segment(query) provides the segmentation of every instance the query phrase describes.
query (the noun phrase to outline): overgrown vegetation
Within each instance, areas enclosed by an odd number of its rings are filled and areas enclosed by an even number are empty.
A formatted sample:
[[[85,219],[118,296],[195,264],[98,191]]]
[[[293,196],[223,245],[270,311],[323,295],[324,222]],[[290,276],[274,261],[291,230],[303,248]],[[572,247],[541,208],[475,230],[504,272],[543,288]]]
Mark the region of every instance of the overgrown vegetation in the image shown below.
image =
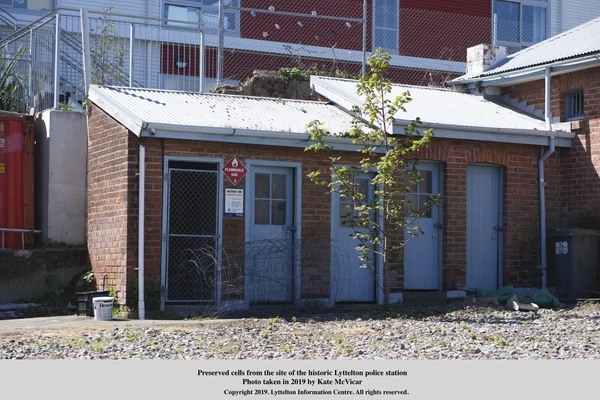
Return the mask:
[[[0,53],[0,110],[22,113],[26,112],[25,89],[23,82],[23,78],[18,73],[18,66],[22,58],[28,50],[29,46],[24,46],[15,54],[8,54],[5,47]]]
[[[113,6],[109,6],[105,11],[103,15],[99,18],[97,31],[90,29],[91,34],[90,37],[92,72],[92,83],[102,85],[123,85],[125,80],[125,75],[123,70],[125,59],[125,46],[119,43],[119,37],[115,21],[110,19]]]
[[[381,257],[383,266],[384,305],[389,306],[390,283],[389,278],[391,253],[401,248],[409,237],[423,233],[414,221],[425,214],[441,200],[439,196],[433,196],[423,205],[410,204],[409,193],[414,192],[422,179],[416,167],[418,152],[429,144],[434,132],[430,129],[419,132],[419,118],[407,124],[402,135],[391,133],[397,114],[406,112],[405,105],[412,101],[409,91],[391,99],[391,81],[386,75],[390,65],[390,56],[379,48],[368,60],[369,73],[358,79],[357,94],[365,100],[363,106],[354,110],[356,117],[349,132],[336,133],[327,131],[322,122],[316,120],[309,124],[308,130],[314,142],[305,151],[327,152],[329,161],[328,174],[323,174],[324,170],[314,170],[307,175],[313,182],[326,188],[329,193],[338,193],[347,203],[351,203],[342,219],[342,225],[352,228],[353,236],[357,241],[361,267],[375,270],[375,257]],[[347,137],[355,145],[360,161],[356,163],[356,154],[337,152],[330,139],[341,136]],[[368,190],[364,186],[365,179],[360,177],[367,177],[368,183],[372,188],[373,195],[369,197]]]

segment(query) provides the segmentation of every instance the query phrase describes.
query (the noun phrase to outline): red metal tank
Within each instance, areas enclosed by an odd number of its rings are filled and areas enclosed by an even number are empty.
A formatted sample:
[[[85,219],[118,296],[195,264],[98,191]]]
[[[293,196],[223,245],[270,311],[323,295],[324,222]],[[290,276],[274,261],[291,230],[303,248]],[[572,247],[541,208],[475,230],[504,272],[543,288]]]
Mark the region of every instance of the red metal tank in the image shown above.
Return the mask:
[[[34,229],[34,117],[0,111],[0,228],[17,229]],[[22,247],[21,233],[4,232],[4,248],[13,249]],[[25,234],[25,244],[33,244],[33,234]]]

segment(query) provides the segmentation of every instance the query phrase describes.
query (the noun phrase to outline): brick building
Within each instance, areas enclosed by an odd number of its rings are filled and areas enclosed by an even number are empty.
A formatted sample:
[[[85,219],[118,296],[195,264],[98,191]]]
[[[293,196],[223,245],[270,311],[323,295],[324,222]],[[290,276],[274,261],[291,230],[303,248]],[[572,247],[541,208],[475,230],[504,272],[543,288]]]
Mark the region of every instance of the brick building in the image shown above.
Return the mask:
[[[600,17],[514,54],[507,56],[496,54],[505,54],[501,49],[487,48],[484,53],[473,52],[468,73],[452,83],[483,93],[485,97],[518,108],[531,115],[545,118],[548,124],[559,124],[576,134],[570,148],[557,149],[559,169],[553,172],[546,170],[547,183],[545,190],[552,190],[557,197],[553,200],[558,206],[558,215],[547,215],[552,222],[548,224],[547,229],[561,228],[600,229],[600,158],[598,152],[600,148],[600,44],[598,37]],[[549,178],[554,179],[557,187],[552,188]],[[475,70],[476,64],[484,67]],[[542,258],[542,266],[547,261]]]
[[[347,132],[352,117],[330,103],[92,86],[90,94],[92,105],[89,119],[88,240],[91,264],[97,276],[108,275],[108,283],[116,286],[120,303],[136,304],[135,289],[139,265],[144,267],[145,286],[160,294],[160,305],[201,304],[242,307],[257,303],[350,302],[383,302],[381,261],[376,258],[372,271],[359,268],[354,243],[339,222],[343,202],[306,178],[316,168],[326,170],[327,155],[303,151],[309,143],[305,125],[318,118],[330,132]],[[441,193],[445,202],[417,222],[425,234],[408,242],[390,274],[393,292],[412,290],[436,291],[464,287],[495,288],[509,283],[521,287],[539,286],[541,273],[537,267],[539,206],[537,172],[540,151],[553,139],[557,148],[570,147],[571,132],[546,132],[544,122],[475,96],[450,90],[393,85],[393,97],[410,88],[413,99],[404,115],[398,115],[393,132],[401,132],[407,121],[419,117],[436,131],[432,144],[419,155],[418,169],[428,182],[412,193],[415,199]],[[356,97],[354,80],[313,77],[313,90],[347,110],[361,100]],[[557,156],[547,160],[549,173],[548,212],[552,221],[558,221]],[[222,170],[235,157],[238,173],[248,173],[234,184]],[[356,158],[355,148],[340,138],[335,144],[337,150]],[[140,219],[140,174],[145,180],[142,205],[145,215]]]

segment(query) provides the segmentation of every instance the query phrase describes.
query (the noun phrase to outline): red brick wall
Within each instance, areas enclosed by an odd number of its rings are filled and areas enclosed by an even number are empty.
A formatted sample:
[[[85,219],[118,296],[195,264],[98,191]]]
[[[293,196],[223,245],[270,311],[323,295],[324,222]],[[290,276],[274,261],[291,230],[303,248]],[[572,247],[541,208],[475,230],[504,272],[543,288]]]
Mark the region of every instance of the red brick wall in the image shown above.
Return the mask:
[[[560,223],[562,228],[577,228],[600,229],[600,180],[598,176],[600,171],[600,68],[592,68],[587,70],[556,76],[551,79],[551,111],[553,116],[560,116],[561,121],[565,120],[565,94],[574,90],[583,90],[584,96],[584,119],[580,124],[580,128],[573,131],[577,133],[570,149],[560,149]],[[502,90],[517,99],[534,105],[539,109],[544,110],[544,79],[507,87]]]
[[[443,255],[443,283],[445,290],[464,286],[466,282],[466,206],[467,165],[471,163],[487,163],[502,166],[503,172],[503,187],[502,222],[503,228],[503,285],[511,284],[518,287],[540,286],[540,274],[537,269],[539,249],[539,188],[537,176],[537,161],[539,157],[539,147],[497,143],[477,142],[463,140],[435,139],[432,145],[423,151],[418,159],[440,161],[444,164],[443,223],[444,228]],[[546,190],[547,224],[549,228],[556,227],[558,222],[558,209],[557,205],[558,193],[558,156],[551,156],[546,163],[546,175],[548,183]]]
[[[137,156],[132,151],[134,143],[127,129],[96,107],[92,105],[89,117],[88,178],[88,248],[92,270],[95,275],[98,289],[102,289],[103,279],[106,275],[106,291],[110,285],[117,291],[119,304],[124,305],[127,299],[126,288],[137,264],[137,235],[131,235],[137,228],[137,194],[133,185],[133,179],[137,170]]]
[[[419,154],[419,159],[441,162],[444,166],[443,247],[443,286],[447,289],[465,286],[466,280],[466,166],[471,163],[487,163],[503,166],[503,284],[512,284],[519,287],[540,285],[540,273],[537,269],[539,249],[539,192],[537,174],[538,146],[530,146],[434,138],[432,145]],[[90,115],[89,234],[90,260],[98,278],[107,273],[110,283],[122,290],[136,279],[133,268],[137,265],[137,144],[139,139],[94,106]],[[302,238],[307,239],[330,239],[330,195],[306,178],[307,173],[317,168],[322,170],[326,179],[329,162],[321,155],[296,148],[144,138],[140,141],[146,148],[146,182],[145,265],[147,277],[154,277],[148,284],[158,290],[160,281],[162,217],[163,159],[164,155],[231,159],[235,154],[246,166],[249,160],[265,160],[302,163],[302,217]],[[302,266],[302,298],[325,297],[329,294],[329,267],[325,262]],[[547,186],[546,191],[548,229],[558,227],[559,167],[557,155],[553,155],[546,163]],[[225,247],[244,241],[245,219],[231,217],[223,219],[223,243]],[[391,273],[398,279],[395,289],[402,288],[403,270],[400,262]],[[245,189],[245,177],[236,187]],[[346,155],[345,159],[350,163],[355,155]],[[119,299],[123,304],[126,298],[123,294]],[[225,187],[232,185],[224,178]]]

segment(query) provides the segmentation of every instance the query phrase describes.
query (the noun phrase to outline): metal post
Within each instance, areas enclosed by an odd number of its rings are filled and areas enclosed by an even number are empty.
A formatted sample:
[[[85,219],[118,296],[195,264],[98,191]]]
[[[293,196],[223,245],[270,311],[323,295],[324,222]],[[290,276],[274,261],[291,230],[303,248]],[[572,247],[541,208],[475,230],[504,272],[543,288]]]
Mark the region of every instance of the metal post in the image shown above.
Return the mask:
[[[366,46],[367,38],[367,0],[363,0],[363,38],[362,61],[362,75],[365,76],[366,74],[366,63],[367,59],[366,54],[367,44]]]
[[[30,38],[29,51],[30,55],[29,78],[29,100],[28,105],[31,116],[35,113],[35,103],[34,98],[35,94],[34,87],[34,78],[35,52],[34,48],[35,46],[34,35],[34,31],[32,28],[30,31]]]
[[[221,83],[223,79],[224,48],[224,9],[223,4],[224,0],[219,0],[219,8],[218,15],[219,21],[218,34],[218,49],[217,72],[217,85],[218,87]]]
[[[133,88],[134,77],[133,79],[134,73],[134,50],[135,32],[135,28],[133,23],[134,22],[130,23],[130,33],[129,64],[129,86]]]
[[[493,20],[492,25],[493,23],[492,30],[492,46],[496,46],[497,44],[497,28],[498,22],[497,15],[495,12],[493,15]]]
[[[59,98],[60,86],[60,73],[59,69],[60,55],[60,13],[57,13],[56,17],[55,36],[55,41],[54,64],[54,109],[59,109],[59,104],[60,96]]]
[[[199,63],[199,92],[202,93],[205,91],[204,85],[205,77],[205,51],[204,36],[204,32],[202,29],[200,32],[200,41],[199,48],[200,46],[199,53],[200,51],[199,58],[200,58]]]
[[[84,80],[84,97],[87,97],[89,91],[89,87],[91,83],[91,70],[90,37],[89,24],[88,13],[87,9],[80,9],[80,19],[82,35],[83,76]]]

